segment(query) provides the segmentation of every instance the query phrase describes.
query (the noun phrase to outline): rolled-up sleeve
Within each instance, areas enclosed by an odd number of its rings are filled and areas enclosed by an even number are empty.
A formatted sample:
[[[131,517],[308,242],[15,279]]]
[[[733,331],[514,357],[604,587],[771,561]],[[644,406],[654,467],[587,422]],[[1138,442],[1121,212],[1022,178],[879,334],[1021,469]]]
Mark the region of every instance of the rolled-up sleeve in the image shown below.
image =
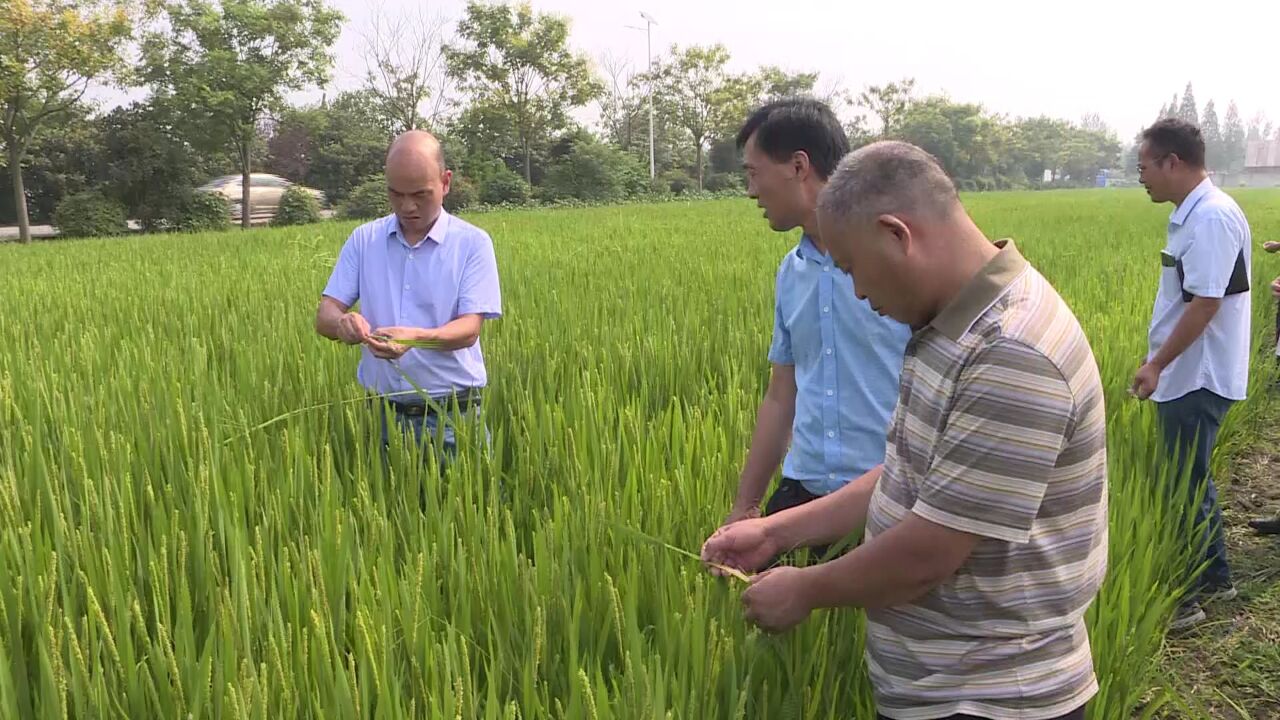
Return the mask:
[[[348,239],[341,250],[334,268],[322,294],[334,299],[349,308],[359,299],[360,256],[360,244],[355,233]]]
[[[459,315],[479,314],[488,319],[498,318],[502,315],[500,285],[496,257],[492,241],[487,235],[481,235],[475,239],[475,247],[465,262],[459,288],[460,292],[458,306]]]

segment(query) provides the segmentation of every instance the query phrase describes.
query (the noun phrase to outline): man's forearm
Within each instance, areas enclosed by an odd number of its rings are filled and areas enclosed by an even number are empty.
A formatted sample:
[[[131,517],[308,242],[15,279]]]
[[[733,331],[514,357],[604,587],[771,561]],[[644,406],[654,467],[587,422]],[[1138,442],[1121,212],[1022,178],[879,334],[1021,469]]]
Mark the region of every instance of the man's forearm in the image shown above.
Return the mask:
[[[332,340],[341,340],[339,332],[339,324],[346,311],[328,302],[322,302],[317,314],[315,326],[317,332],[322,336]]]
[[[734,506],[738,510],[757,507],[761,501],[776,470],[782,461],[789,443],[794,415],[794,397],[789,404],[780,399],[766,397],[758,412],[756,425],[740,479]]]
[[[923,523],[913,514],[908,519],[848,553],[830,562],[804,568],[807,603],[813,608],[857,607],[875,609],[905,604],[914,601],[954,574],[956,568],[971,551],[976,538]]]
[[[1169,365],[1200,337],[1219,309],[1221,299],[1197,297],[1191,301],[1166,342],[1162,345],[1160,349],[1148,362],[1163,370]]]
[[[834,543],[860,530],[865,523],[870,499],[882,472],[882,466],[877,466],[836,492],[769,517],[770,521],[767,531],[782,550]]]

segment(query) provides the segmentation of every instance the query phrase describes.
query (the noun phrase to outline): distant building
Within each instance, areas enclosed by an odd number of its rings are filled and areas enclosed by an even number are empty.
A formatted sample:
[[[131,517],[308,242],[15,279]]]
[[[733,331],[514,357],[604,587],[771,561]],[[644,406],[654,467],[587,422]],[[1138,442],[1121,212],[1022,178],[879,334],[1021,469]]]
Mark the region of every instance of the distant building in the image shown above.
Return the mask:
[[[1244,168],[1238,179],[1241,183],[1250,187],[1275,187],[1280,186],[1280,138],[1275,140],[1253,141],[1248,143]]]

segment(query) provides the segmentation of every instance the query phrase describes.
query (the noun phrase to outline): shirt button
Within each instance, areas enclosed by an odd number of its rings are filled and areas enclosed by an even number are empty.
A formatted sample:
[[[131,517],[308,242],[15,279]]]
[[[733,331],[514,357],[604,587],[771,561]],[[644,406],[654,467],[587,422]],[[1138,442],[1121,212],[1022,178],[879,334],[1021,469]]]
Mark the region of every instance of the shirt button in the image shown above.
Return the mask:
[[[829,311],[829,306],[823,306],[823,311],[824,313],[828,313]]]
[[[829,438],[834,438],[835,434],[835,432],[833,431],[828,431],[828,433],[827,434]]]
[[[829,348],[827,348],[825,352],[828,356],[829,355],[833,354],[833,349]]]
[[[823,271],[825,272],[829,271],[831,266],[829,265],[824,265],[823,267]]]
[[[825,394],[829,397],[834,396],[834,390],[827,390]]]
[[[836,477],[835,473],[829,473],[828,478],[832,480],[834,480]]]
[[[404,291],[405,289],[406,291],[410,289],[410,286],[406,284],[404,287]]]

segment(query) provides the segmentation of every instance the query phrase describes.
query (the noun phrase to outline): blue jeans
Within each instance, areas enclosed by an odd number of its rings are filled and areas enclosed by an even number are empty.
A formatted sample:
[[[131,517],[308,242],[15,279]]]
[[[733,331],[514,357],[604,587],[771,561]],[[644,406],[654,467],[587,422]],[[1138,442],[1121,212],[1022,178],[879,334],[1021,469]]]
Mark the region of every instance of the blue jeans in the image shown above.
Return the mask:
[[[1191,464],[1186,486],[1187,500],[1194,504],[1194,522],[1198,525],[1208,522],[1206,530],[1208,544],[1204,555],[1194,560],[1194,567],[1206,559],[1209,563],[1192,585],[1192,592],[1230,585],[1231,577],[1224,538],[1222,516],[1215,484],[1210,474],[1210,460],[1222,422],[1233,402],[1205,389],[1200,389],[1172,401],[1157,403],[1157,410],[1166,449],[1177,457],[1176,470],[1179,479]],[[1203,486],[1204,492],[1202,498],[1196,498]]]

